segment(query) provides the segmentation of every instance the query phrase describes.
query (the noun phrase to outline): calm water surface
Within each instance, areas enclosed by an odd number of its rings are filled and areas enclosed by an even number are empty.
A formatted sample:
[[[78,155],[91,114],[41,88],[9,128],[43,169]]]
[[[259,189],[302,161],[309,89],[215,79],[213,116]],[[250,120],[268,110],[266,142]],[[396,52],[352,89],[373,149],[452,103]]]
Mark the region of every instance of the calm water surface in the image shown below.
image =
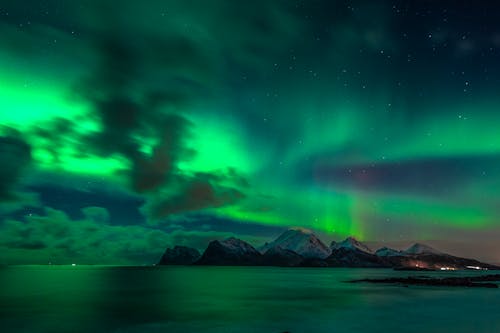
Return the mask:
[[[465,273],[449,272],[438,273],[416,272],[396,272],[389,270],[313,268],[223,267],[120,267],[98,266],[12,266],[0,268],[0,332],[169,332],[314,332],[500,332],[500,289],[435,288],[427,287],[405,287],[364,284],[349,284],[342,281],[358,278],[406,275],[453,275]]]

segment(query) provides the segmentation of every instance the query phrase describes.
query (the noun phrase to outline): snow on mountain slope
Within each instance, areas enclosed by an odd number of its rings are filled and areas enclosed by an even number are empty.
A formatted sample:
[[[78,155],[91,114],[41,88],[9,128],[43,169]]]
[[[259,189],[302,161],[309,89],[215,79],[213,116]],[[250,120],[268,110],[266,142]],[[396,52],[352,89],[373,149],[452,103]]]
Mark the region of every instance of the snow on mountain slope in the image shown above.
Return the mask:
[[[262,265],[262,255],[251,245],[243,241],[233,237],[222,240],[217,240],[211,241],[201,257],[196,263],[199,265],[218,265],[247,266]]]
[[[293,251],[306,258],[325,258],[330,255],[331,251],[311,230],[300,228],[292,228],[283,233],[275,240],[269,243],[267,243],[259,250],[263,253],[272,248],[277,247]]]
[[[445,254],[427,245],[420,243],[415,243],[415,244],[411,246],[407,249],[403,251],[402,252],[403,255],[411,255],[430,254]]]
[[[354,237],[348,237],[348,238],[341,242],[340,243],[332,242],[331,247],[332,250],[343,248],[354,250],[356,250],[367,253],[373,254],[373,252],[369,247],[355,239]]]
[[[399,251],[391,248],[385,247],[383,247],[379,249],[374,253],[378,256],[381,257],[395,256],[399,256],[404,255]]]
[[[259,252],[254,248],[254,247],[247,243],[241,240],[234,237],[230,237],[221,241],[218,241],[227,251],[235,253],[248,253],[255,254]]]

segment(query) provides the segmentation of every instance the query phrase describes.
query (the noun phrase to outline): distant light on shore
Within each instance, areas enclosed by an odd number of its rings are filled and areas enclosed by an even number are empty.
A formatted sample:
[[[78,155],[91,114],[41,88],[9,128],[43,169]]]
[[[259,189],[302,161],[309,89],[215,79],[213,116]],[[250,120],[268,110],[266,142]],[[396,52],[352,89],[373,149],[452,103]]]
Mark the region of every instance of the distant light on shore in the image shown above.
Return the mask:
[[[482,270],[487,270],[487,268],[483,268],[478,266],[466,266],[467,269]]]

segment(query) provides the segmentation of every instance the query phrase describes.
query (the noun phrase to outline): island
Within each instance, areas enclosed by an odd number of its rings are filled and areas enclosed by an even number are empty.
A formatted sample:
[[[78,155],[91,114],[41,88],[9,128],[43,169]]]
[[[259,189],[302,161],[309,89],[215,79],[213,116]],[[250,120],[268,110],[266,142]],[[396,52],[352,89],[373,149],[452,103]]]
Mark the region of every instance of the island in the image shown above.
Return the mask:
[[[458,287],[468,287],[491,288],[498,288],[498,282],[500,282],[500,274],[489,275],[466,277],[451,277],[435,278],[426,276],[416,277],[396,277],[376,279],[360,279],[347,281],[351,283],[369,283],[392,284],[407,286],[411,285],[424,286],[435,286]]]

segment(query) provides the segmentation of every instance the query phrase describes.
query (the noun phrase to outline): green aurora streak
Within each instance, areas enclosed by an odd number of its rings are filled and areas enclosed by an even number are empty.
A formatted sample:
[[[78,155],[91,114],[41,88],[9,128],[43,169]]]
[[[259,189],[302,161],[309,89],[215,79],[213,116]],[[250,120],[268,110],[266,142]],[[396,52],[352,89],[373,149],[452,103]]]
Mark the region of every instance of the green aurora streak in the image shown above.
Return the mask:
[[[381,24],[375,25],[368,14],[375,6],[363,1],[358,3],[359,11],[348,15],[334,13],[329,32],[319,37],[314,22],[304,19],[285,2],[273,1],[239,7],[227,1],[217,1],[209,9],[200,1],[189,6],[180,1],[157,1],[148,6],[137,6],[134,1],[120,2],[119,9],[112,13],[111,4],[95,2],[80,9],[69,3],[60,8],[63,18],[34,18],[28,26],[22,16],[1,22],[0,29],[7,36],[0,41],[0,114],[1,135],[8,136],[14,128],[31,147],[32,161],[20,183],[35,182],[45,175],[85,177],[124,187],[136,195],[130,185],[130,174],[136,161],[119,147],[100,152],[90,147],[89,138],[109,131],[109,125],[81,84],[87,80],[106,80],[98,74],[105,58],[96,36],[103,35],[118,40],[137,62],[131,72],[110,80],[123,80],[126,87],[111,86],[109,94],[129,93],[131,100],[141,100],[151,90],[178,85],[183,101],[162,104],[155,111],[158,115],[178,114],[188,121],[187,130],[181,134],[183,153],[172,159],[175,181],[166,181],[151,191],[138,192],[146,201],[145,207],[162,198],[178,195],[187,179],[209,179],[219,197],[212,202],[158,217],[143,211],[151,225],[185,213],[201,212],[246,223],[288,227],[296,225],[312,228],[335,237],[352,235],[362,239],[437,238],[447,236],[434,231],[433,227],[467,230],[495,227],[499,223],[500,100],[478,73],[483,69],[473,64],[467,56],[442,69],[440,59],[446,59],[448,50],[440,48],[441,55],[431,59],[423,50],[413,52],[400,39],[400,33],[391,30],[397,19],[384,15],[389,10],[382,4],[373,14]],[[370,174],[370,168],[397,167],[429,160],[439,162],[457,158],[458,172],[441,188],[384,187],[384,180],[375,181],[376,186],[364,186],[364,181],[323,177],[318,168],[341,170],[354,168]],[[137,153],[147,161],[155,161],[155,149],[166,149],[152,119],[144,118],[144,126],[125,128],[123,136],[138,146]],[[390,232],[392,225],[409,227],[403,236]],[[429,41],[428,48],[439,45],[438,41]],[[415,61],[406,65],[409,52]],[[428,184],[434,184],[433,174],[429,173]]]

